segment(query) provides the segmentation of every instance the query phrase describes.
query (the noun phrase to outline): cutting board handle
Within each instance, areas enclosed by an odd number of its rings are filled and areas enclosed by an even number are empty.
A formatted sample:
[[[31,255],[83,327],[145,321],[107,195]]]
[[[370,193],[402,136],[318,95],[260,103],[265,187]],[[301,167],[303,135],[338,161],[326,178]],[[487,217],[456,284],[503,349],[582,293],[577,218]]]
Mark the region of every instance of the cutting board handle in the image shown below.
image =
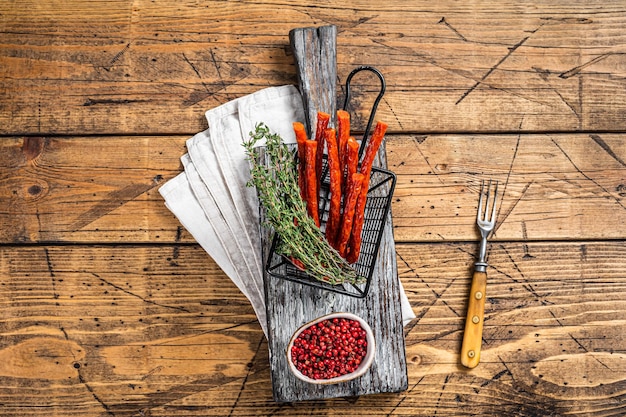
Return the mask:
[[[294,54],[299,87],[302,96],[306,120],[305,124],[310,138],[314,138],[318,111],[330,114],[332,126],[336,126],[336,97],[337,61],[336,57],[337,45],[337,27],[333,25],[292,29],[289,33],[291,48]]]

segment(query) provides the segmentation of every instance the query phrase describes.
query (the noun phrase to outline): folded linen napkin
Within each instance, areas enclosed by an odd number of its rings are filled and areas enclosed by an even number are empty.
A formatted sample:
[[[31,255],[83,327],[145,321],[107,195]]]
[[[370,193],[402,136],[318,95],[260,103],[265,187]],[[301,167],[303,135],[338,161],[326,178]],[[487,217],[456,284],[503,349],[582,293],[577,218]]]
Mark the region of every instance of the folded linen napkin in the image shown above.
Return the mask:
[[[266,337],[267,329],[263,284],[263,261],[261,257],[261,243],[259,223],[259,205],[255,188],[245,186],[250,177],[250,170],[242,142],[249,140],[249,133],[255,130],[256,123],[262,121],[286,143],[296,143],[292,122],[304,119],[304,112],[300,94],[294,86],[288,85],[277,87],[270,87],[232,101],[205,112],[209,128],[186,141],[188,153],[180,157],[185,171],[166,183],[159,189],[167,207],[250,301]],[[401,301],[404,324],[415,317],[403,289],[401,289]]]

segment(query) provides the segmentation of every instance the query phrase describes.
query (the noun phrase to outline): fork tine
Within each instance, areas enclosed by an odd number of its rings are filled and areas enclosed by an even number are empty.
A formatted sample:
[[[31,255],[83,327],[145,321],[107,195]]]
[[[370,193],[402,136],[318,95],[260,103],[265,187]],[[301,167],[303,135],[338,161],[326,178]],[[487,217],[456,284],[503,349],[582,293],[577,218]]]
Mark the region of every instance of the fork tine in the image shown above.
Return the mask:
[[[495,181],[494,195],[493,200],[493,204],[491,216],[489,220],[490,222],[494,222],[495,221],[496,213],[496,209],[497,203],[496,205],[497,199],[498,181]]]
[[[490,179],[488,181],[482,180],[481,185],[477,214],[477,221],[487,227],[487,223],[494,223],[496,216],[498,183],[498,182]]]
[[[482,180],[481,185],[478,207],[477,214],[477,221],[481,221],[483,216],[482,215],[483,200],[484,194],[485,182],[486,181]]]

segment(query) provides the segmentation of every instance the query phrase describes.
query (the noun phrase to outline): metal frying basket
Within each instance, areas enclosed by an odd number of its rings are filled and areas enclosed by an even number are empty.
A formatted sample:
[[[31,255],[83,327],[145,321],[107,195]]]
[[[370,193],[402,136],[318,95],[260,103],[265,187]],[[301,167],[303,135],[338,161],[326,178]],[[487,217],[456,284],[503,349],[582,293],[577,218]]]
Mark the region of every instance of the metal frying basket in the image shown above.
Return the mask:
[[[315,279],[292,263],[288,258],[278,254],[275,250],[280,240],[280,236],[275,233],[266,266],[266,272],[275,277],[363,299],[368,293],[376,263],[379,248],[387,221],[396,182],[396,175],[391,171],[374,166],[372,168],[364,215],[364,223],[361,235],[362,242],[359,259],[352,265],[363,284],[353,284],[347,283],[334,285]],[[347,110],[350,99],[350,86],[353,76],[364,70],[371,71],[377,75],[381,83],[381,88],[372,108],[359,150],[359,158],[361,158],[369,135],[378,105],[386,89],[384,78],[378,70],[369,66],[361,66],[354,70],[347,76],[343,109]],[[324,155],[320,193],[319,213],[321,231],[325,230],[330,204],[330,177],[326,155]]]

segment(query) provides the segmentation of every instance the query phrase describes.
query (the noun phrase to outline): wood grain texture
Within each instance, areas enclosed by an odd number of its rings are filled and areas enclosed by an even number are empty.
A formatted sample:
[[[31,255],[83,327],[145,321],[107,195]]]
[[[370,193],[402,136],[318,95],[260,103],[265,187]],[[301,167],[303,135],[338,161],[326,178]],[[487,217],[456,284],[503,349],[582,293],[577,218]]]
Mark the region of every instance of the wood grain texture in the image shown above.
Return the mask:
[[[495,240],[618,239],[625,235],[620,225],[626,223],[626,138],[624,134],[534,134],[522,135],[388,135],[386,141],[389,166],[398,176],[392,207],[395,240],[402,242],[425,242],[473,240],[479,237],[474,225],[480,180],[489,177],[500,181],[502,193],[499,202]],[[145,137],[108,137],[49,137],[5,138],[0,141],[0,231],[0,242],[193,242],[192,238],[165,207],[157,190],[159,186],[183,170],[179,158],[185,151],[183,136]]]
[[[0,415],[13,416],[351,416],[626,416],[626,284],[625,279],[626,115],[626,12],[619,2],[513,1],[314,2],[286,1],[58,1],[0,1]],[[291,28],[337,25],[337,100],[342,103],[342,81],[356,65],[374,65],[383,72],[388,86],[377,116],[391,125],[386,143],[389,167],[399,175],[392,210],[398,274],[417,317],[405,329],[408,387],[404,392],[289,403],[273,401],[269,346],[247,300],[164,206],[156,188],[180,172],[186,139],[207,128],[203,111],[271,85],[298,84],[288,37]],[[481,362],[473,371],[460,366],[459,355],[478,235],[474,225],[479,182],[489,176],[502,184],[497,229],[491,240]],[[379,85],[378,78],[355,77],[351,112],[354,129],[361,130]]]
[[[335,122],[337,105],[336,101],[337,57],[337,27],[332,25],[318,27],[298,28],[292,29],[289,33],[290,44],[295,63],[299,89],[302,95],[305,117],[305,123],[309,138],[316,138],[316,124],[318,112],[325,112],[331,116],[330,126],[336,126]]]
[[[273,401],[268,362],[268,345],[246,299],[198,245],[144,245],[0,247],[0,336],[0,409],[3,415],[32,416],[119,416],[316,415],[431,415],[616,416],[625,414],[624,336],[626,283],[623,275],[626,246],[621,242],[574,242],[496,243],[491,246],[487,304],[481,364],[472,372],[459,365],[459,355],[470,273],[477,245],[461,243],[396,244],[399,275],[418,317],[405,329],[409,384],[407,392],[320,401],[279,404]]]
[[[3,138],[0,142],[0,202],[2,222],[0,229],[0,241],[15,243],[58,241],[84,242],[173,241],[190,240],[189,236],[166,208],[157,190],[164,182],[178,174],[182,169],[180,158],[185,151],[185,137],[73,137],[67,138],[23,137],[19,138]]]
[[[398,181],[393,208],[395,236],[398,241],[440,241],[477,239],[479,234],[475,226],[475,219],[481,180],[491,178],[500,182],[496,226],[490,239],[501,240],[601,239],[620,239],[625,235],[619,225],[625,222],[626,147],[621,135],[602,135],[544,134],[540,135],[462,135],[393,137],[388,148],[389,167],[398,174]]]
[[[390,131],[418,132],[569,131],[618,131],[626,128],[625,37],[626,12],[620,4],[597,0],[582,3],[541,1],[520,4],[516,1],[433,2],[429,1],[372,3],[368,1],[308,3],[293,0],[281,2],[250,2],[198,1],[156,2],[151,0],[94,2],[85,0],[50,2],[8,0],[0,4],[2,47],[0,51],[0,134],[101,133],[132,134],[193,133],[204,130],[203,111],[269,85],[297,84],[287,33],[294,28],[334,24],[338,29],[337,75],[342,81],[356,65],[377,65],[388,81],[388,92],[378,115],[390,123]],[[355,126],[364,125],[365,95],[355,95]],[[377,81],[363,81],[363,93],[378,91]]]
[[[625,313],[622,292],[623,286],[620,269],[609,266],[626,248],[623,242],[547,243],[495,244],[491,245],[481,363],[475,370],[450,375],[458,370],[458,352],[465,311],[462,306],[469,292],[470,271],[477,248],[453,243],[439,244],[433,253],[431,245],[398,245],[400,276],[405,287],[410,288],[411,300],[420,300],[414,307],[418,318],[407,334],[407,355],[409,359],[409,376],[414,378],[419,394],[431,393],[419,396],[415,391],[410,396],[416,406],[426,405],[431,413],[454,414],[452,407],[461,405],[468,414],[537,416],[542,415],[598,415],[617,416],[624,413],[624,371],[602,365],[623,361],[623,334]],[[604,390],[616,396],[608,408],[600,410],[595,395]],[[476,395],[495,396],[496,401],[487,400],[479,410],[472,407]],[[465,380],[469,385],[448,390],[449,385]],[[556,375],[547,375],[546,370],[556,370]],[[459,330],[450,330],[453,321]],[[610,293],[600,288],[612,288]],[[437,410],[442,403],[446,409]]]

